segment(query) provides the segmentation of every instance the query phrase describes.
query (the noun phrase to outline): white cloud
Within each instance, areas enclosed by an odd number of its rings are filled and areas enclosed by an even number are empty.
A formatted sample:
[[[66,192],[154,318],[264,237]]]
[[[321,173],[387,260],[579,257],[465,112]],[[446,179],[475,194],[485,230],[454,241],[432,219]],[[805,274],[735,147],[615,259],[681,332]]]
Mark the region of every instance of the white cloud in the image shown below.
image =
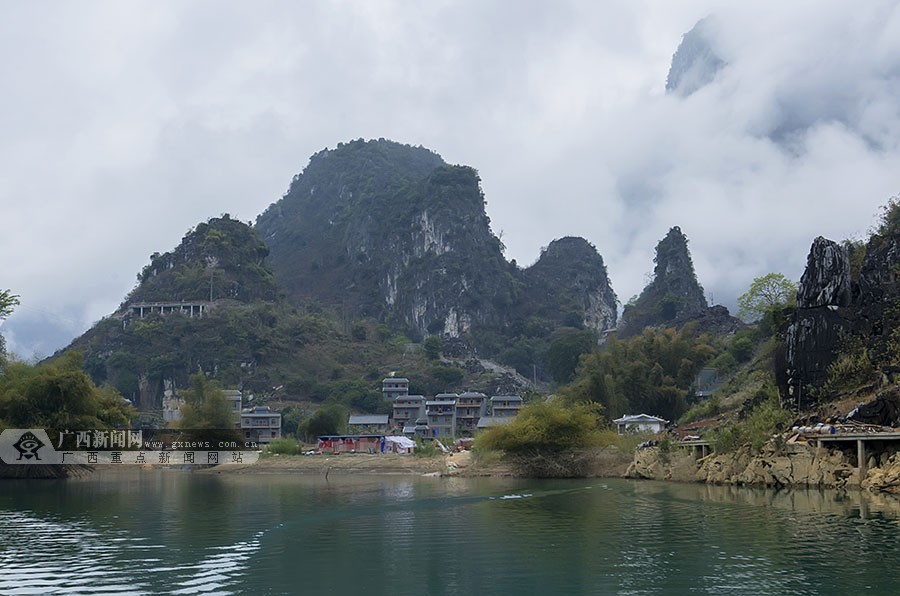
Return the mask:
[[[799,278],[811,240],[820,233],[837,239],[865,234],[879,206],[897,192],[896,165],[900,148],[900,14],[894,2],[729,3],[646,0],[639,2],[261,2],[183,2],[59,4],[52,10],[8,3],[0,16],[0,52],[17,58],[0,64],[6,92],[0,98],[0,285],[22,295],[22,306],[2,328],[16,351],[50,353],[118,305],[152,252],[172,249],[191,225],[224,212],[248,221],[278,199],[312,152],[350,139],[383,137],[432,148],[451,162],[472,165],[480,171],[494,230],[503,230],[508,256],[528,265],[554,237],[580,234],[596,245],[609,267],[614,287],[623,301],[640,291],[652,266],[653,246],[676,224],[689,236],[700,281],[715,299],[730,305],[755,276],[774,270]],[[669,62],[683,34],[713,11],[717,30],[713,45],[727,64],[712,83],[684,99],[663,94]]]

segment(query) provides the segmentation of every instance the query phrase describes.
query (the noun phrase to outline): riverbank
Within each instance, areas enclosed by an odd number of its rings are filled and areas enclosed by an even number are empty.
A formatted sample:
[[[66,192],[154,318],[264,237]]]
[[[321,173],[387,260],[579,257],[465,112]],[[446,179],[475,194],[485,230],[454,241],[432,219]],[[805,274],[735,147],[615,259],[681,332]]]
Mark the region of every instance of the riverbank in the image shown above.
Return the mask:
[[[657,447],[637,450],[624,477],[684,482],[780,488],[785,487],[803,488],[808,487],[840,489],[859,488],[873,492],[900,494],[900,452],[893,448],[882,449],[869,455],[864,474],[860,476],[853,454],[845,450],[800,443],[781,445],[769,442],[757,454],[747,445],[733,452],[696,458],[691,451],[674,448],[669,451],[662,451]]]
[[[202,473],[224,474],[294,474],[309,475],[342,474],[433,475],[437,476],[472,467],[472,460],[470,452],[464,452],[445,455],[437,455],[429,457],[419,457],[411,455],[391,455],[360,453],[343,453],[339,455],[273,455],[260,458],[256,463],[245,465],[226,465],[202,470]]]
[[[348,474],[451,476],[472,477],[486,476],[497,477],[517,477],[522,476],[517,467],[496,457],[476,457],[470,450],[448,454],[423,457],[409,455],[392,455],[357,453],[345,453],[338,455],[274,455],[262,458],[254,464],[218,466],[197,471],[206,474],[290,474],[313,475]],[[632,461],[632,455],[615,448],[606,448],[591,454],[588,477],[623,477]]]

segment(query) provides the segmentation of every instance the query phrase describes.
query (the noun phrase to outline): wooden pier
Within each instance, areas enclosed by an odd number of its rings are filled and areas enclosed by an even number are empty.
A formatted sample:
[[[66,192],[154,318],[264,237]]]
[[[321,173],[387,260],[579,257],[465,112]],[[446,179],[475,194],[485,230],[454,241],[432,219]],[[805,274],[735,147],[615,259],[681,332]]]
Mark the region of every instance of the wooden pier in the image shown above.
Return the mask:
[[[803,437],[810,440],[815,439],[819,448],[824,447],[826,443],[851,442],[855,441],[857,449],[857,459],[858,477],[860,482],[864,479],[867,471],[866,443],[876,443],[895,442],[900,441],[900,431],[892,431],[890,432],[850,432],[831,434],[804,434]]]

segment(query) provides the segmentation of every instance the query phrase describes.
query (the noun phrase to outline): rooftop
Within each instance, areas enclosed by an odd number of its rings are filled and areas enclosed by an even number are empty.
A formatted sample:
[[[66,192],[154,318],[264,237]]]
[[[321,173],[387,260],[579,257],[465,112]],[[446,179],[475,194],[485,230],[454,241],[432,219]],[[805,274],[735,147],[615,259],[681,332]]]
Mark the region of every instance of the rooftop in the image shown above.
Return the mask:
[[[489,399],[493,402],[495,401],[516,401],[521,402],[522,400],[521,396],[515,395],[510,396],[494,396]]]
[[[388,424],[389,416],[387,415],[351,415],[349,418],[348,424],[353,425],[384,425]]]
[[[626,415],[613,421],[618,424],[641,422],[658,422],[664,424],[668,422],[667,420],[657,417],[645,414],[639,414],[637,415]]]

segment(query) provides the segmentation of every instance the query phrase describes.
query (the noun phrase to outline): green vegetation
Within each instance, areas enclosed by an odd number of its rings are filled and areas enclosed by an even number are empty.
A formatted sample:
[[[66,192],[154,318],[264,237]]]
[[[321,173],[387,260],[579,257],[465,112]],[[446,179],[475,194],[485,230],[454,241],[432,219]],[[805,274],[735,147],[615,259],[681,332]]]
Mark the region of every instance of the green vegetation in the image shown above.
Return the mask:
[[[671,329],[647,329],[641,335],[625,340],[610,338],[602,350],[584,356],[574,381],[560,391],[560,396],[569,403],[598,402],[612,419],[627,413],[643,412],[676,421],[687,409],[689,392],[698,371],[722,350],[719,340],[709,335],[693,336],[694,326],[688,325],[678,331]]]
[[[596,334],[590,331],[565,328],[557,331],[547,351],[547,361],[550,374],[557,383],[563,384],[571,382],[575,375],[581,356],[592,351],[597,345]]]
[[[738,297],[739,317],[746,321],[751,322],[760,320],[769,312],[776,308],[793,303],[796,299],[797,285],[780,273],[769,273],[753,280],[747,292]]]
[[[678,421],[679,424],[683,424],[712,417],[718,414],[722,411],[722,402],[721,397],[717,395],[713,395],[707,399],[691,406]]]
[[[222,390],[215,381],[209,381],[201,371],[191,377],[191,388],[180,393],[185,402],[181,407],[181,416],[179,427],[185,429],[233,429],[236,421]]]
[[[0,370],[0,427],[63,429],[94,429],[127,428],[136,412],[115,390],[107,386],[98,388],[82,370],[81,354],[76,351],[71,351],[52,363],[37,366],[19,362],[6,363]]]
[[[346,408],[336,403],[329,403],[321,407],[310,417],[301,424],[299,430],[300,435],[308,441],[315,441],[319,436],[341,434],[345,431],[348,418],[348,412]]]
[[[501,451],[528,476],[537,477],[545,476],[562,477],[584,476],[589,459],[584,451],[602,444],[600,430],[602,422],[601,407],[594,403],[582,403],[570,406],[554,401],[543,401],[528,404],[510,424],[489,428],[476,438],[475,446],[476,450]]]
[[[213,218],[189,231],[175,250],[164,254],[155,253],[150,257],[151,261],[138,276],[139,284],[128,297],[128,302],[151,301],[205,301],[228,299],[246,302],[257,300],[272,300],[276,298],[276,286],[273,273],[265,263],[268,247],[247,224],[235,220],[225,214],[219,218]]]
[[[440,338],[436,336],[429,336],[425,340],[423,345],[426,357],[431,360],[435,360],[439,358],[441,352],[442,346]]]
[[[6,319],[13,311],[15,306],[20,305],[19,296],[11,293],[11,291],[7,289],[8,290],[0,290],[0,320]]]
[[[302,453],[302,444],[295,439],[289,438],[281,438],[279,439],[274,439],[266,446],[264,454],[268,454],[272,455],[276,454],[283,455],[298,455]]]
[[[0,321],[4,320],[13,313],[14,308],[20,304],[19,297],[20,296],[12,294],[10,290],[0,290]],[[5,338],[0,334],[0,363],[4,359],[6,355]]]
[[[883,236],[887,236],[899,230],[900,230],[900,197],[895,196],[890,198],[888,202],[883,206],[879,217],[879,221],[873,233]]]
[[[440,456],[442,453],[438,448],[434,440],[422,440],[421,438],[416,440],[416,447],[412,453],[417,457],[428,458]]]
[[[789,423],[793,420],[793,414],[781,407],[778,392],[773,383],[769,382],[759,388],[749,401],[751,407],[748,412],[741,417],[713,433],[710,442],[714,450],[718,452],[728,452],[733,451],[744,445],[749,444],[754,452],[759,452],[764,444],[772,438],[774,434],[784,431]]]

